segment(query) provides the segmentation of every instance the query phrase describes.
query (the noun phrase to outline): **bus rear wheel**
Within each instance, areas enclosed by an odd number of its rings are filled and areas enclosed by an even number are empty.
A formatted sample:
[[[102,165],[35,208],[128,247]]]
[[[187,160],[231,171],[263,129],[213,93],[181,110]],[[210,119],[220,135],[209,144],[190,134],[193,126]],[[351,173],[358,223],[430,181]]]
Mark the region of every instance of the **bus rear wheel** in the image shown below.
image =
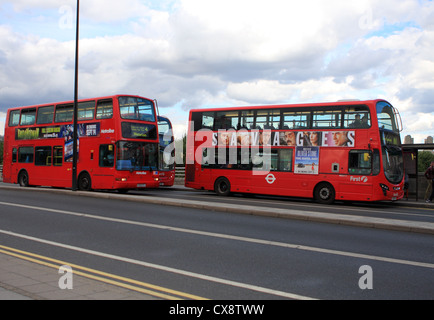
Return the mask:
[[[230,193],[231,186],[230,183],[227,178],[221,177],[222,178],[218,178],[215,183],[214,188],[215,191],[218,196],[228,196]]]
[[[317,202],[323,204],[330,204],[334,202],[335,198],[335,190],[331,184],[327,183],[323,182],[325,183],[321,183],[315,188],[314,197]]]
[[[89,174],[87,173],[81,173],[78,179],[78,186],[79,190],[84,191],[91,191],[91,178]]]
[[[29,187],[29,177],[27,172],[25,171],[21,171],[18,178],[18,182],[21,187]]]

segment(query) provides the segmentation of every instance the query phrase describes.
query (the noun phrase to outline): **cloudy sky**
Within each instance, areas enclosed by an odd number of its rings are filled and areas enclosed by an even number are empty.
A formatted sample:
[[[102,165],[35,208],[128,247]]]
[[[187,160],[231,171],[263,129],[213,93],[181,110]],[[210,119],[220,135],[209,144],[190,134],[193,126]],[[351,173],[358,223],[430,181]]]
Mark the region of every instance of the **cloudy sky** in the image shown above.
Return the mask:
[[[136,94],[159,100],[160,114],[168,115],[174,123],[178,137],[185,133],[189,109],[212,106],[244,106],[248,105],[334,101],[353,98],[366,99],[385,98],[400,111],[404,125],[403,137],[410,133],[418,143],[434,133],[434,2],[426,0],[299,0],[81,0],[80,23],[80,72],[79,99],[116,94]],[[10,107],[69,100],[74,98],[75,18],[76,0],[0,0],[0,135],[3,131],[5,112]]]

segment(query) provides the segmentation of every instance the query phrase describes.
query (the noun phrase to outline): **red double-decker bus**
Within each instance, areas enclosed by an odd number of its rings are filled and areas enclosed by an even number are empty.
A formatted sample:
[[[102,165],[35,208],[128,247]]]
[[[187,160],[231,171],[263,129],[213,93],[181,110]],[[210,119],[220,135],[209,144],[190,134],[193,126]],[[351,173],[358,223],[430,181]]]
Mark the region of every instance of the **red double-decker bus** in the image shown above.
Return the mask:
[[[159,171],[160,182],[160,186],[167,186],[169,187],[174,185],[176,171],[175,154],[174,137],[172,124],[169,118],[162,116],[158,116],[158,125],[160,148]]]
[[[404,164],[400,138],[402,124],[397,110],[389,102],[382,100],[370,101],[343,101],[332,103],[323,103],[191,110],[187,147],[187,157],[185,186],[196,189],[213,190],[220,195],[227,195],[232,192],[312,198],[321,203],[331,203],[336,200],[368,201],[397,200],[403,197]]]
[[[154,188],[159,187],[159,174],[158,170],[159,148],[158,125],[154,101],[142,97],[129,95],[118,95],[78,101],[78,144],[77,185],[80,190],[103,189],[116,189],[123,193],[129,189]],[[9,109],[5,127],[3,180],[8,183],[17,183],[24,187],[31,186],[48,186],[64,188],[72,188],[73,130],[74,102],[72,101]]]

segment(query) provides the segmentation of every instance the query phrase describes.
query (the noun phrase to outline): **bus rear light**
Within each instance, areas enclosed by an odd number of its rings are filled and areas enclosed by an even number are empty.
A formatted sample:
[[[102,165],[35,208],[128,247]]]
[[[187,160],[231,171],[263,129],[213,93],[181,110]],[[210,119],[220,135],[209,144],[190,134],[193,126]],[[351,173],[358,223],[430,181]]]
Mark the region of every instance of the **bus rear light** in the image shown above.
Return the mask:
[[[122,182],[126,182],[127,180],[127,178],[116,178],[115,181]]]

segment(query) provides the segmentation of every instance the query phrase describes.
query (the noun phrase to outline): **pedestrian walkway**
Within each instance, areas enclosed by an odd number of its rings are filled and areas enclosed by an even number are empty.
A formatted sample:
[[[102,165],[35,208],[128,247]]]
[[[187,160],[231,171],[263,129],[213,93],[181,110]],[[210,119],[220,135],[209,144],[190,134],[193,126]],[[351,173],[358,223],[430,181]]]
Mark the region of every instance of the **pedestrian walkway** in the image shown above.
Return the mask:
[[[79,276],[73,275],[73,287],[71,290],[67,289],[62,290],[59,286],[59,280],[62,275],[56,269],[44,266],[0,253],[0,300],[157,300],[157,298],[138,292]]]

